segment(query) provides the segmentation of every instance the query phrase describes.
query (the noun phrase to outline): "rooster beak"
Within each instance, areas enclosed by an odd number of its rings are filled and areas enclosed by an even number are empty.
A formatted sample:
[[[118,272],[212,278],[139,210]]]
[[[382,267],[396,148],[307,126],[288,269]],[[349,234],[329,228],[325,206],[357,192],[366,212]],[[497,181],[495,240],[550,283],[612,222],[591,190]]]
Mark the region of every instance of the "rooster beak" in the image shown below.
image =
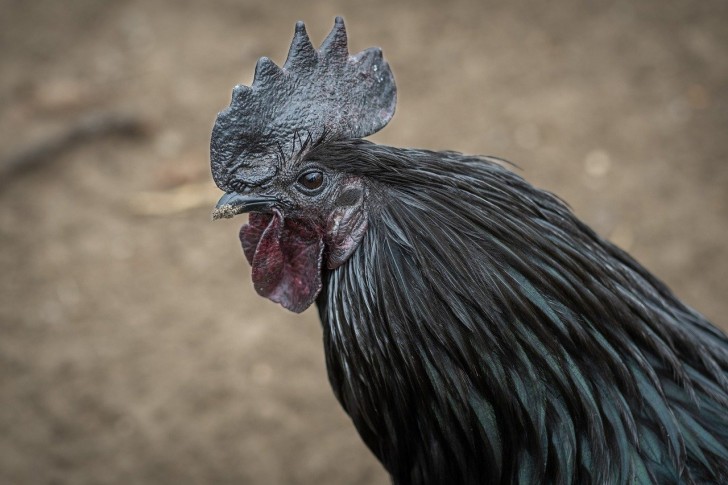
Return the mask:
[[[223,195],[218,202],[212,214],[213,220],[224,218],[231,218],[239,214],[249,212],[263,212],[271,209],[278,200],[274,197],[268,196],[255,196],[243,195],[236,192],[230,192]]]

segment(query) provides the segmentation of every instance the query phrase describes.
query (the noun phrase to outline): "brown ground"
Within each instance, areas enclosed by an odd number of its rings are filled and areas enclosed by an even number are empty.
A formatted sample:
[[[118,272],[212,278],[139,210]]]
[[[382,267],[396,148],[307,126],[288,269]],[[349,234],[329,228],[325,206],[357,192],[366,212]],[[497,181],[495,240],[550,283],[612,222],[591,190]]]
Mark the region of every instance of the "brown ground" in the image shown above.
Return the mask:
[[[0,188],[0,484],[222,483],[383,484],[388,479],[361,442],[329,390],[325,375],[319,325],[314,310],[297,317],[255,295],[236,235],[240,220],[209,223],[210,209],[218,194],[209,178],[207,148],[211,123],[236,82],[249,83],[256,57],[267,54],[282,63],[296,19],[306,19],[313,41],[320,42],[338,13],[346,16],[353,49],[382,45],[399,82],[399,107],[391,126],[375,137],[379,142],[500,155],[519,163],[528,179],[563,196],[583,219],[634,254],[687,301],[726,329],[728,325],[728,68],[728,4],[720,0],[619,2],[499,4],[420,2],[409,7],[395,2],[279,2],[134,0],[115,2],[0,1],[0,161],[60,131],[87,113],[124,112],[152,122],[148,138],[97,138],[52,155],[42,167],[20,174],[3,174]]]

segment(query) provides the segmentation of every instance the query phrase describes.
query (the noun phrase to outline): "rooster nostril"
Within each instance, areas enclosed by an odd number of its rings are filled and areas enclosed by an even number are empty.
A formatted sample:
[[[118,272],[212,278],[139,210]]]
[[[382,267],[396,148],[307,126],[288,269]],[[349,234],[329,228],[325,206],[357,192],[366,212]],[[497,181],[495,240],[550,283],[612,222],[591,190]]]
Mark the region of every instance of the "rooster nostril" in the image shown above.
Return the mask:
[[[256,185],[248,183],[240,179],[234,179],[229,182],[229,186],[231,190],[240,194],[248,194],[252,191],[255,186]]]

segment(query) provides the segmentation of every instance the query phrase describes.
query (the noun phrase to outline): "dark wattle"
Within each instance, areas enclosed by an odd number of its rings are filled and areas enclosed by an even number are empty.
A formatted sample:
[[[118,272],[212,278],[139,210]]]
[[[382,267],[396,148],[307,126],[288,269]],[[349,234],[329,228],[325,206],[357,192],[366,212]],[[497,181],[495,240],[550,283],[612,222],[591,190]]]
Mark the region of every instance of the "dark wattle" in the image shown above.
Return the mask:
[[[324,245],[322,237],[311,222],[295,219],[286,219],[279,212],[272,215],[252,213],[248,224],[241,227],[240,238],[245,255],[252,267],[252,277],[255,289],[260,295],[280,304],[289,310],[300,313],[313,303],[322,286],[321,273]]]

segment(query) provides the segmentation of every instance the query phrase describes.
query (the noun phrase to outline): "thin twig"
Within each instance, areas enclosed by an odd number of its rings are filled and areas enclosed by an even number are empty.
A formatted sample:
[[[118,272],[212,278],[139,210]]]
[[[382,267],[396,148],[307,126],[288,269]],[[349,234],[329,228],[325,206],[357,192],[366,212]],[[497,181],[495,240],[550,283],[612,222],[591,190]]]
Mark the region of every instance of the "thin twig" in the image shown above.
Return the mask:
[[[48,161],[53,159],[79,145],[93,139],[113,135],[132,137],[145,136],[149,131],[149,125],[137,115],[110,113],[97,113],[88,115],[67,126],[61,133],[55,134],[22,148],[14,154],[0,161],[0,182],[7,180],[9,175],[15,174],[35,168]]]

